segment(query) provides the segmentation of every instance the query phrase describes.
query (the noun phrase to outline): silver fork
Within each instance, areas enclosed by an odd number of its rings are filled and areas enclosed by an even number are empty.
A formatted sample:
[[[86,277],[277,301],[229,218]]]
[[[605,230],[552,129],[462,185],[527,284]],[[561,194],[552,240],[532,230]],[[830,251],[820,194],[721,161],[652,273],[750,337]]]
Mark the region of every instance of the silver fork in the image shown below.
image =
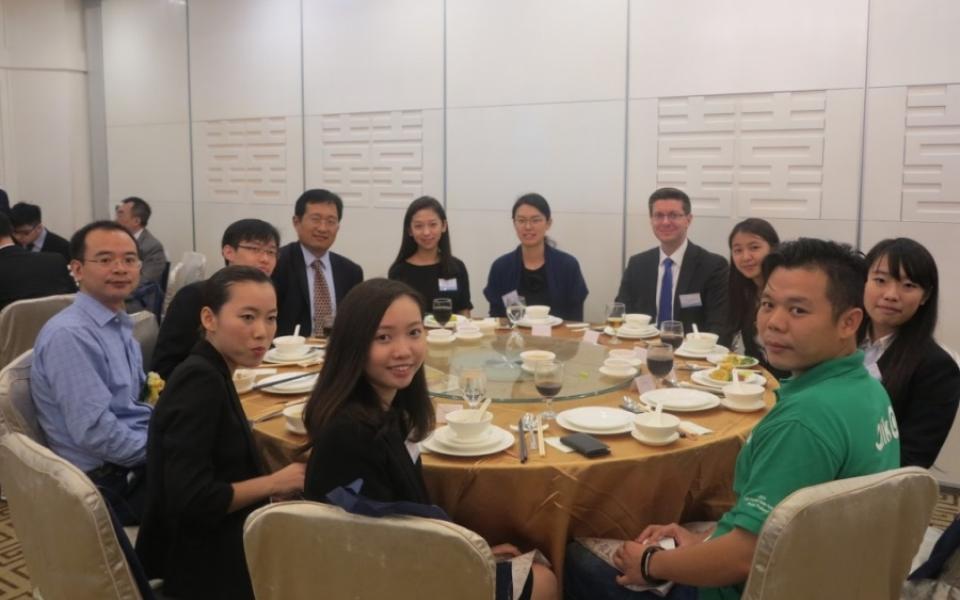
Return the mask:
[[[538,444],[536,432],[536,418],[534,414],[530,412],[525,412],[522,417],[523,421],[524,430],[530,433],[533,441],[531,448],[536,448]]]

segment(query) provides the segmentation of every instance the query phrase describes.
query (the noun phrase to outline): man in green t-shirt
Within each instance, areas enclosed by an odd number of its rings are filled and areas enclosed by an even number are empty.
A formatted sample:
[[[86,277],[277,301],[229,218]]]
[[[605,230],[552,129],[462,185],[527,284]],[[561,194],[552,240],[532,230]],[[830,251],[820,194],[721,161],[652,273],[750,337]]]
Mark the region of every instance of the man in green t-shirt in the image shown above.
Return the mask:
[[[765,284],[757,317],[758,330],[771,366],[792,372],[777,392],[778,402],[750,434],[736,461],[733,488],[738,500],[709,533],[693,533],[676,524],[648,526],[634,541],[625,542],[613,558],[619,573],[578,544],[570,544],[566,561],[565,596],[571,599],[635,599],[660,597],[622,587],[676,581],[668,599],[738,599],[748,576],[761,527],[775,506],[795,490],[829,481],[869,474],[899,467],[899,434],[885,388],[864,369],[862,353],[857,350],[856,334],[863,317],[862,301],[866,270],[862,257],[847,246],[820,240],[803,238],[783,244],[763,261]],[[678,548],[661,553],[658,541],[673,537]]]

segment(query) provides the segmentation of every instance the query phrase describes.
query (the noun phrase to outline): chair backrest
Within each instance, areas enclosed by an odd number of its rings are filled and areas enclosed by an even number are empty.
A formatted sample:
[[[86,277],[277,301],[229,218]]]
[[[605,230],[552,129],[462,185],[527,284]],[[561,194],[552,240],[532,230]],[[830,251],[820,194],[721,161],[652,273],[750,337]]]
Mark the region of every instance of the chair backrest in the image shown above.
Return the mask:
[[[158,339],[159,331],[159,326],[156,318],[153,312],[146,310],[134,313],[130,315],[133,322],[133,336],[140,343],[143,358],[144,370],[148,372],[152,361],[152,356]]]
[[[177,276],[178,287],[182,287],[205,278],[205,269],[207,260],[204,254],[197,252],[188,251],[183,253],[181,260],[181,267],[178,271]]]
[[[871,475],[830,482],[798,490],[777,505],[768,517],[759,536],[750,575],[742,596],[742,600],[807,600],[811,598],[835,598],[871,600],[897,599],[931,515],[939,493],[936,481],[923,468],[907,467]]]
[[[63,309],[73,303],[77,294],[64,294],[16,301],[6,306],[0,313],[0,368],[2,368],[15,358],[32,347],[40,330],[49,319]]]
[[[173,298],[179,290],[177,282],[178,273],[183,264],[182,262],[178,262],[170,268],[166,283],[162,311],[162,315],[166,314],[167,309]]]
[[[30,574],[31,583],[44,598],[113,599],[138,600],[142,598],[124,555],[104,500],[87,476],[76,467],[19,433],[8,433],[0,437],[0,480],[9,503],[13,521]]]
[[[36,414],[36,409],[32,399],[30,386],[32,361],[32,349],[24,353],[0,371],[0,435],[9,432],[14,432],[24,434],[41,445],[47,446],[46,438],[39,424]]]
[[[374,518],[350,514],[340,508],[319,503],[302,501],[269,505],[254,512],[247,518],[244,530],[244,549],[256,597],[290,600],[329,598],[412,600],[455,597],[459,600],[492,600],[495,595],[495,564],[487,543],[473,532],[450,522],[406,516]]]

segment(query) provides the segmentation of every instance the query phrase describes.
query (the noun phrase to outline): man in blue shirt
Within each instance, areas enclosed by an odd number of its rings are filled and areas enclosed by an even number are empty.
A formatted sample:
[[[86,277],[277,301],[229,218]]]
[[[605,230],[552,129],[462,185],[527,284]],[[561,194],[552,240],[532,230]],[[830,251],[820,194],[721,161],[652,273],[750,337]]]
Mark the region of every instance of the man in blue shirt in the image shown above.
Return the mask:
[[[139,520],[144,488],[142,484],[150,406],[139,401],[145,382],[140,348],[132,334],[132,322],[124,309],[124,301],[139,282],[141,262],[136,241],[121,225],[109,221],[98,221],[81,228],[71,239],[71,268],[81,288],[74,303],[50,319],[41,330],[35,343],[32,371],[32,394],[40,424],[52,450],[87,473],[113,508],[124,525],[136,524]]]

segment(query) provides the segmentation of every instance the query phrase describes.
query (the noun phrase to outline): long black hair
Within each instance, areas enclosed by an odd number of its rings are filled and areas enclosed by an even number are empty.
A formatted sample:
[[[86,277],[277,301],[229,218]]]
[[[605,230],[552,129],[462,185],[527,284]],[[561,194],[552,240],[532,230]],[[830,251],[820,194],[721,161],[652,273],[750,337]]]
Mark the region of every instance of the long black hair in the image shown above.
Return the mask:
[[[380,427],[384,422],[384,413],[381,400],[365,376],[365,369],[371,345],[384,315],[394,301],[405,296],[414,300],[422,309],[423,303],[418,293],[402,282],[375,277],[354,287],[339,305],[326,353],[326,363],[304,409],[304,421],[311,444],[319,435],[323,427],[338,414],[345,413],[357,421]],[[424,440],[432,429],[435,419],[433,407],[429,397],[423,365],[408,387],[398,390],[389,410],[399,417],[405,433],[414,441]]]
[[[923,245],[909,238],[883,239],[873,247],[866,256],[866,261],[869,266],[868,278],[876,271],[878,261],[886,257],[889,276],[899,281],[904,276],[924,290],[925,299],[911,319],[899,327],[892,342],[885,352],[887,367],[882,374],[882,381],[891,399],[893,405],[897,406],[901,396],[905,391],[911,377],[924,354],[921,349],[932,338],[937,321],[939,281],[937,265],[932,255]],[[872,324],[867,312],[861,331],[862,335],[872,331]]]
[[[734,237],[739,233],[751,234],[760,237],[768,243],[772,252],[779,245],[780,241],[778,234],[770,223],[763,219],[757,218],[748,218],[736,224],[731,231],[728,238],[728,248],[731,253],[731,264],[729,270],[728,284],[729,294],[729,321],[732,332],[736,333],[746,329],[752,332],[752,326],[756,319],[760,289],[755,282],[742,274],[733,263],[732,245]]]
[[[456,276],[457,271],[454,259],[452,255],[449,228],[445,211],[441,203],[431,196],[421,196],[412,202],[408,207],[404,217],[401,244],[398,254],[390,270],[397,266],[416,253],[418,246],[411,232],[412,220],[416,213],[422,210],[432,210],[445,226],[438,243],[438,255],[441,275],[445,277],[452,277]]]

